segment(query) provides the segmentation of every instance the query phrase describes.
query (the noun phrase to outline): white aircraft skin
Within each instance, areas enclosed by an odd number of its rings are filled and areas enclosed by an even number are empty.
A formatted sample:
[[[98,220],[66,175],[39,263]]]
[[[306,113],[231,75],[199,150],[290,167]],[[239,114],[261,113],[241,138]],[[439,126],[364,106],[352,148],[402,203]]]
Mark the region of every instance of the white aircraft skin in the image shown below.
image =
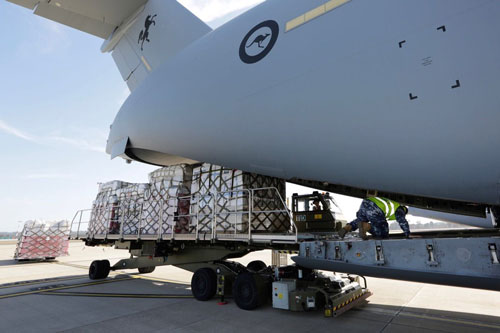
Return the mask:
[[[108,139],[107,152],[112,156],[161,165],[183,162],[202,161],[285,179],[297,178],[364,189],[488,205],[500,205],[500,93],[500,19],[500,1],[489,0],[351,0],[288,31],[289,22],[321,5],[330,6],[341,1],[315,0],[269,0],[211,32],[200,25],[191,37],[204,34],[157,66],[139,83],[134,83],[133,91],[116,116]],[[168,12],[155,12],[154,8],[174,1],[149,0],[142,15],[149,15],[146,42],[142,30],[144,20],[131,36],[138,57],[143,54],[150,60],[155,42],[172,31],[162,31]],[[29,8],[35,7],[34,0],[9,0],[17,3],[30,2]],[[125,79],[140,72],[121,72]],[[115,44],[106,42],[102,50],[110,50]],[[52,8],[48,2],[42,9]],[[109,25],[101,29],[109,32]]]
[[[128,153],[144,161],[163,165],[170,164],[168,156],[136,150],[142,149],[289,179],[295,177],[390,192],[495,205],[499,205],[500,157],[498,150],[500,139],[500,82],[500,43],[496,43],[500,29],[500,2],[485,0],[352,1],[286,33],[285,23],[326,1],[280,0],[266,2],[205,36],[165,63],[142,83],[123,105],[112,126],[107,149],[110,154],[114,144],[128,138]],[[244,63],[238,53],[242,40],[253,27],[266,20],[276,20],[280,30],[276,43],[267,56],[253,64]]]

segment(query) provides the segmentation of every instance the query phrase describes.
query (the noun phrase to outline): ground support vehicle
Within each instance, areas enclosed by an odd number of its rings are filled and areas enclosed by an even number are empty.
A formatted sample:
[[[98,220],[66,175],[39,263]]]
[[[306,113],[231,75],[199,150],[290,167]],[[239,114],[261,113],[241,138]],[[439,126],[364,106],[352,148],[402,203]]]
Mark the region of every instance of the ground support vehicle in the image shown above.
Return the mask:
[[[299,195],[294,193],[292,197],[292,208],[293,220],[299,232],[330,232],[334,231],[338,232],[347,222],[344,217],[333,198],[329,193],[320,193],[316,191],[311,194]],[[318,207],[314,207],[314,202],[318,203]]]
[[[413,239],[405,239],[402,234],[391,234],[389,239],[364,241],[352,234],[341,240],[335,231],[309,232],[299,232],[293,217],[302,213],[293,207],[291,213],[283,202],[282,209],[274,211],[288,214],[291,222],[290,231],[283,233],[255,233],[250,227],[247,231],[236,227],[232,233],[218,233],[215,227],[221,213],[215,205],[210,214],[214,227],[208,232],[198,232],[199,225],[193,225],[193,233],[177,234],[173,231],[163,234],[161,226],[155,235],[141,233],[141,218],[132,222],[140,224],[136,235],[123,234],[124,214],[116,214],[116,206],[114,217],[121,216],[121,232],[117,234],[82,232],[84,223],[83,212],[78,212],[74,220],[75,238],[82,239],[90,246],[114,246],[119,249],[128,249],[132,256],[111,266],[108,261],[95,261],[90,265],[89,274],[91,279],[106,278],[110,270],[127,269],[139,269],[140,273],[152,272],[157,265],[173,265],[193,272],[192,289],[194,297],[202,301],[218,296],[223,298],[231,295],[240,308],[250,310],[272,299],[274,307],[296,311],[323,308],[326,315],[336,315],[363,302],[370,295],[369,291],[354,278],[347,276],[330,278],[317,273],[318,269],[353,274],[493,290],[500,290],[500,234],[498,229],[481,229],[438,232],[413,232]],[[289,267],[268,267],[262,262],[252,262],[246,267],[228,260],[262,249],[289,251],[298,251],[298,255],[292,258],[297,265]],[[257,212],[251,203],[247,210],[231,212],[231,214],[246,214],[250,222]],[[195,206],[188,217],[200,216]],[[215,203],[219,194],[215,193]]]

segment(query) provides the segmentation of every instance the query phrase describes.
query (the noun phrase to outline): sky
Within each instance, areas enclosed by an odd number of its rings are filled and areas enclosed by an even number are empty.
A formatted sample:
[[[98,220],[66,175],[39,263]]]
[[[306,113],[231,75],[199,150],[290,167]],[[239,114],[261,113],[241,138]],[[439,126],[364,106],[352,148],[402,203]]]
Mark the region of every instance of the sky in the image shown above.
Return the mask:
[[[0,87],[0,231],[17,231],[21,221],[36,219],[52,221],[72,218],[77,210],[90,208],[97,191],[97,183],[117,179],[133,182],[147,182],[147,174],[156,168],[138,163],[127,164],[121,159],[111,160],[104,150],[110,124],[129,93],[110,55],[99,52],[103,40],[34,15],[29,10],[2,0],[0,4],[0,38],[2,45],[0,56],[1,79]],[[214,28],[262,1],[258,0],[180,0],[182,4]],[[353,217],[360,200],[340,197],[339,203],[347,208],[346,217]],[[290,192],[308,192],[305,188],[291,187]]]

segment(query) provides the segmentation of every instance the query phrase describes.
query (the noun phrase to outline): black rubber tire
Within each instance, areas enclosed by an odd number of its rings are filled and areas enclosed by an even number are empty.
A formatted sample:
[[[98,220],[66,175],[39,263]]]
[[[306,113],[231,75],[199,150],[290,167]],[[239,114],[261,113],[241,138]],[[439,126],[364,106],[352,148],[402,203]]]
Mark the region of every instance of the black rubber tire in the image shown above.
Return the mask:
[[[209,268],[201,268],[196,271],[193,275],[191,282],[191,287],[192,293],[195,298],[200,301],[207,301],[214,297],[217,287],[217,276],[213,269]]]
[[[90,266],[89,269],[89,278],[92,280],[102,279],[106,278],[109,274],[110,270],[110,264],[108,260],[99,260],[97,261],[93,261]]]
[[[139,273],[141,274],[145,274],[152,273],[155,269],[157,267],[153,266],[149,266],[151,267],[144,267],[138,268]]]
[[[267,288],[264,288],[264,284],[260,276],[256,274],[249,272],[245,272],[238,275],[233,285],[233,297],[235,301],[239,308],[246,310],[252,310],[260,306],[265,302],[266,296],[265,296]]]
[[[109,260],[101,260],[102,274],[102,279],[107,278],[109,274],[111,269],[110,268],[110,264]]]
[[[89,269],[89,277],[91,280],[95,280],[100,278],[99,275],[99,270],[100,264],[99,266],[99,261],[94,261],[90,264]]]
[[[258,272],[268,267],[263,261],[259,260],[255,260],[253,261],[252,261],[245,267],[249,270],[253,272]]]

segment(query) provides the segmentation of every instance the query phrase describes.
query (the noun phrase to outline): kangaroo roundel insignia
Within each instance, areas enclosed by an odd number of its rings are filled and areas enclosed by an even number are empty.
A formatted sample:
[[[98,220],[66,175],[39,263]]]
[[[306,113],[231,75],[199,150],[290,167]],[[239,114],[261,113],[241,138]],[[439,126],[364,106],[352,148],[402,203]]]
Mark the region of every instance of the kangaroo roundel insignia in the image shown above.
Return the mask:
[[[277,22],[272,20],[268,20],[259,24],[249,31],[241,43],[239,50],[239,56],[244,63],[251,64],[255,63],[263,59],[272,50],[278,38],[279,32],[279,26]]]

